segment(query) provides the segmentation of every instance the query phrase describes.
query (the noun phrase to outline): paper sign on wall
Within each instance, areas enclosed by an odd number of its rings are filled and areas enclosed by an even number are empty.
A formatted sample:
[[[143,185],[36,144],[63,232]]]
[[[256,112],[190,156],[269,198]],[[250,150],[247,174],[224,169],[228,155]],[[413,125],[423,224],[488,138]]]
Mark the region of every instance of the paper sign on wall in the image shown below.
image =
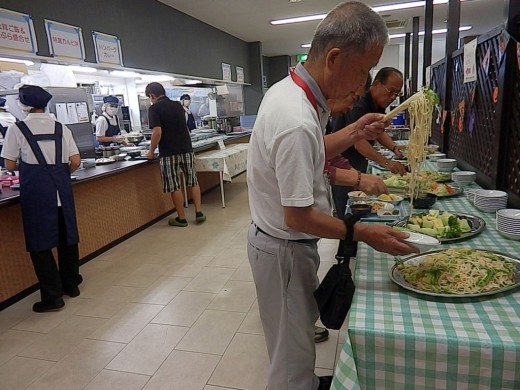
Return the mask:
[[[425,72],[425,86],[430,87],[431,75],[431,66],[427,66]]]
[[[231,81],[231,65],[226,63],[222,63],[222,80],[227,81]]]
[[[0,8],[0,49],[36,54],[38,50],[32,18],[28,15]]]
[[[473,82],[471,81],[476,81],[477,77],[476,66],[476,55],[477,39],[475,39],[470,42],[464,45],[464,83]]]
[[[239,82],[243,83],[244,81],[244,71],[242,67],[236,66],[237,82]]]
[[[96,53],[96,59],[98,63],[114,64],[123,66],[122,55],[120,40],[118,37],[106,34],[93,31],[92,36],[93,34],[94,45]]]
[[[82,60],[85,60],[85,54],[84,45],[81,28],[45,19],[45,24],[49,46],[50,52],[53,56],[71,58]]]

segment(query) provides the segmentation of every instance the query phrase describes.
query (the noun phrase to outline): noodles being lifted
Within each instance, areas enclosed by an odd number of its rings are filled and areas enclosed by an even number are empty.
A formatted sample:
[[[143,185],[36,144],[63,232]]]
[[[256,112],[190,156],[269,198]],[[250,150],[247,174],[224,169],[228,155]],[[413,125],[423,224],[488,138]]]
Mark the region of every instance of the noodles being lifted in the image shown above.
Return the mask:
[[[421,163],[425,160],[427,153],[426,149],[428,144],[429,137],[431,136],[431,125],[434,105],[438,102],[438,97],[433,91],[423,88],[412,97],[409,108],[410,122],[410,133],[408,147],[408,153],[407,157],[411,175],[409,185],[410,196],[412,200],[417,197],[420,188],[418,175],[421,168]]]
[[[415,265],[403,263],[397,266],[406,281],[421,290],[438,293],[457,294],[471,294],[480,293],[506,287],[515,283],[515,270],[516,264],[507,260],[500,256],[490,252],[468,249],[451,249],[435,254],[427,255],[421,263]]]

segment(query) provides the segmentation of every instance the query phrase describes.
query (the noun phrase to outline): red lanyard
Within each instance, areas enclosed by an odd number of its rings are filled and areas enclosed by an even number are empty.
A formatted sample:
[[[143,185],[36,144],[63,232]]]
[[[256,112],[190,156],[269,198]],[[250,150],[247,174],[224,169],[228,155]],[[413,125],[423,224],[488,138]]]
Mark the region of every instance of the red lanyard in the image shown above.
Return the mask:
[[[316,111],[319,117],[318,105],[316,99],[314,95],[305,81],[291,69],[290,71],[290,75],[295,84],[302,88],[306,95],[309,101]]]
[[[309,101],[316,111],[319,119],[319,116],[318,105],[314,95],[305,81],[291,69],[290,71],[290,75],[295,84],[302,88],[306,95]],[[325,162],[324,171],[328,171],[329,163],[326,159]]]

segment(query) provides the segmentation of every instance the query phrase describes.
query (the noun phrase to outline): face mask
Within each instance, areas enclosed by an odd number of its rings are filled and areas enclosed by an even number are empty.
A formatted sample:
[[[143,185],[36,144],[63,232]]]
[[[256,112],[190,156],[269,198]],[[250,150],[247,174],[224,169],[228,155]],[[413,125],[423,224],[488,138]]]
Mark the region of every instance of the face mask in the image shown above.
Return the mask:
[[[109,116],[113,116],[117,113],[118,109],[119,108],[107,107],[106,110],[107,114],[111,115]]]

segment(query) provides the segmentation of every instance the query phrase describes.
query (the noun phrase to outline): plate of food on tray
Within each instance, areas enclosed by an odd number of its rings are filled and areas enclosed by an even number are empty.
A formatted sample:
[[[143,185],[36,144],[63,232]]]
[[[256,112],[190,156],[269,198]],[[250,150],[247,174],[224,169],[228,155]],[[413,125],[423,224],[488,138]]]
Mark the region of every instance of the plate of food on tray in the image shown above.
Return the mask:
[[[392,281],[401,287],[419,294],[438,297],[459,298],[477,297],[501,293],[515,288],[520,285],[520,259],[503,253],[481,249],[459,248],[433,251],[404,258],[396,257],[396,262],[390,269],[389,273]]]

